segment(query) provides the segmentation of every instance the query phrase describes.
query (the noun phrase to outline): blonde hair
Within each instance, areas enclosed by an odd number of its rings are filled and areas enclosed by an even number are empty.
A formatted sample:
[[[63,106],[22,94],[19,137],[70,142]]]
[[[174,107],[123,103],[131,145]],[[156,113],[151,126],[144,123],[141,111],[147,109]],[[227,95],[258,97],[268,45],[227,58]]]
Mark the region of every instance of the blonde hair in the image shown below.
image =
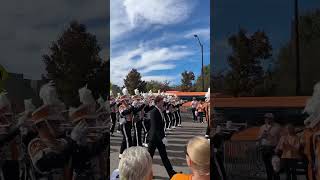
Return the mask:
[[[190,140],[189,141],[187,145],[187,151],[188,155],[192,162],[191,167],[195,170],[201,175],[204,175],[210,173],[210,145],[209,141],[205,138],[200,136],[196,136]]]

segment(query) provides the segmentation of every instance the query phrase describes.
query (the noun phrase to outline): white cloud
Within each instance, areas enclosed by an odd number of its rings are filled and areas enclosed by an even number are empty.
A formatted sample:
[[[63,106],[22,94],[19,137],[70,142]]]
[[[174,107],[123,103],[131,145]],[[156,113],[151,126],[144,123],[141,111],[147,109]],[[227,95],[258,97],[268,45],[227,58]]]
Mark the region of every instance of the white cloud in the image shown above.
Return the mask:
[[[173,24],[180,22],[186,19],[189,15],[191,7],[189,5],[186,0],[138,0],[140,1],[132,0],[124,0],[124,4],[128,18],[131,24],[131,25],[135,26],[145,22],[152,24],[160,24],[164,25]]]
[[[197,29],[194,29],[190,31],[186,32],[187,33],[183,36],[186,38],[194,38],[194,36],[195,34],[199,36],[200,40],[210,40],[210,28],[201,28]]]
[[[124,85],[123,84],[123,80],[130,70],[134,68],[139,70],[140,73],[149,80],[151,78],[155,78],[152,80],[156,80],[162,77],[163,80],[163,76],[152,76],[147,74],[153,71],[166,70],[170,70],[176,67],[172,63],[175,61],[180,60],[189,56],[193,54],[187,49],[183,47],[176,46],[159,48],[150,49],[147,47],[141,46],[137,48],[130,51],[123,52],[122,55],[116,56],[112,56],[110,64],[111,68],[110,67],[111,75],[111,82],[120,86]],[[171,81],[171,78],[167,79]]]
[[[132,35],[133,31],[138,31],[146,28],[152,25],[166,25],[180,23],[188,18],[194,5],[190,0],[138,0],[116,0],[110,2],[111,6],[110,18],[111,22],[111,33],[110,31],[111,42],[115,42],[127,36]]]
[[[166,70],[173,69],[177,66],[173,64],[157,64],[155,65],[149,66],[141,70],[140,71],[141,74],[146,74],[153,71]]]
[[[177,76],[167,76],[161,75],[159,76],[143,76],[142,79],[146,81],[149,81],[153,80],[162,82],[167,81],[172,81],[176,79],[176,78],[180,76],[175,75]]]

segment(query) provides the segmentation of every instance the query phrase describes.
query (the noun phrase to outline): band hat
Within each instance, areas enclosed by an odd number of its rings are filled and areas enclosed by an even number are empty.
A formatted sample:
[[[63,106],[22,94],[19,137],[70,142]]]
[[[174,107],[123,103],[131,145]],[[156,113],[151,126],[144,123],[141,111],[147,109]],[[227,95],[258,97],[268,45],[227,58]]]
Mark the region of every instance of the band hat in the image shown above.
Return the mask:
[[[44,105],[36,109],[32,114],[32,120],[34,124],[36,124],[44,121],[45,120],[50,120],[61,121],[65,120],[61,113],[62,112],[57,112],[55,107],[52,105]]]
[[[69,116],[72,123],[76,123],[81,120],[84,119],[96,119],[98,115],[90,113],[90,107],[86,105],[82,105],[77,108],[70,108]]]
[[[135,100],[141,100],[142,99],[141,96],[137,95],[132,96],[132,99]]]
[[[2,92],[1,94],[0,92],[0,115],[12,115],[11,104],[7,96],[7,93],[6,92]]]

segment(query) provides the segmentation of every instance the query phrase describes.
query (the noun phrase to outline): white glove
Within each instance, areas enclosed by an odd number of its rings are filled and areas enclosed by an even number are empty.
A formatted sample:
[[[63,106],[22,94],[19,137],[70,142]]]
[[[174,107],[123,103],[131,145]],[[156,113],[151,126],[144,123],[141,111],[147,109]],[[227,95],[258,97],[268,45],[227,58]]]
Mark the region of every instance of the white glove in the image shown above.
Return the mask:
[[[133,101],[132,105],[133,107],[137,107],[138,106],[138,102],[137,101]]]
[[[281,167],[280,164],[280,158],[278,156],[274,155],[272,158],[272,163],[273,169],[275,172],[279,172]]]
[[[84,138],[87,134],[87,132],[88,128],[86,123],[82,121],[76,125],[73,129],[71,133],[71,139],[72,139],[78,143],[80,143],[81,138],[82,139],[86,139]]]
[[[168,142],[166,138],[163,138],[162,141],[165,146],[168,146]]]

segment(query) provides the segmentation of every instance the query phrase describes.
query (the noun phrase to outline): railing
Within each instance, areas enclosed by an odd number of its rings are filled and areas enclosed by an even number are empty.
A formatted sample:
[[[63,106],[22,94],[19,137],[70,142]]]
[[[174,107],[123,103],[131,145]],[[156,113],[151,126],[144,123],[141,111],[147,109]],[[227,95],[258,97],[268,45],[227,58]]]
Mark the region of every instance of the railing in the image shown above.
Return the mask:
[[[257,178],[255,179],[264,178],[266,175],[264,165],[262,159],[261,151],[258,150],[256,143],[256,141],[226,141],[224,144],[224,159],[226,172],[229,176],[233,177],[242,176],[240,177]]]

